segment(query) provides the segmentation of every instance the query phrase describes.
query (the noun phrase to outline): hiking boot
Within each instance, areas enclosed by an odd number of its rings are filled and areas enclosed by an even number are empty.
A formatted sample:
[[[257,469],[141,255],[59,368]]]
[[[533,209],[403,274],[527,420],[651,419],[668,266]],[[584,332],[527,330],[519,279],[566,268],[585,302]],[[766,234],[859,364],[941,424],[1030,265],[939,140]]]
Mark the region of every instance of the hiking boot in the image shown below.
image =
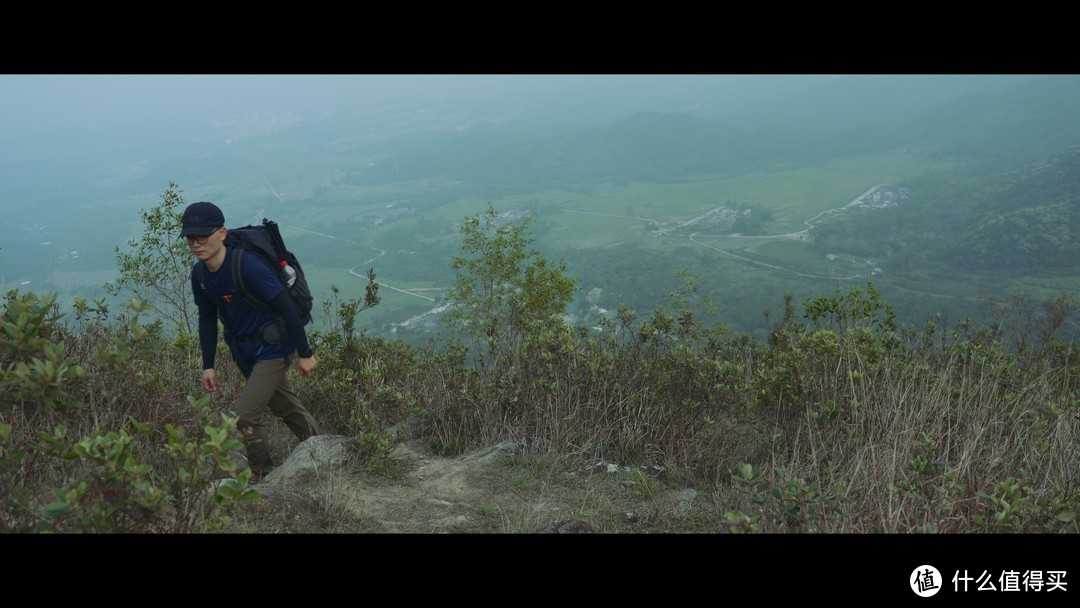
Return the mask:
[[[273,471],[260,471],[252,470],[252,474],[249,483],[254,484],[260,483]]]

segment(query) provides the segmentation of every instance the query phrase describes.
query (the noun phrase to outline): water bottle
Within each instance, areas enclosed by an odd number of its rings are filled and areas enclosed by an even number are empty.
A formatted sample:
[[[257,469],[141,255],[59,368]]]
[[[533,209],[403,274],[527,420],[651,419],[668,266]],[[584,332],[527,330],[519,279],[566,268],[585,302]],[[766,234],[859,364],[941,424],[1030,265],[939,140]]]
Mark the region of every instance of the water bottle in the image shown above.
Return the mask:
[[[286,287],[291,288],[295,282],[296,278],[296,273],[294,269],[290,266],[288,264],[286,260],[281,260],[280,265],[286,277]]]

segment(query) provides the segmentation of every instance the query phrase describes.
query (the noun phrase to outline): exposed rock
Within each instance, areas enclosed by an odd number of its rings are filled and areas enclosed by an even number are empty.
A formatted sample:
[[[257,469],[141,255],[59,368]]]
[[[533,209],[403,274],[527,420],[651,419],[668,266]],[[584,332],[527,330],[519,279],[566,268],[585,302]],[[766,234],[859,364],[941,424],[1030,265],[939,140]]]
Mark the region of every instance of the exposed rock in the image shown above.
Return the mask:
[[[609,474],[624,473],[636,470],[641,472],[660,481],[666,481],[668,475],[667,471],[664,467],[657,465],[645,465],[623,466],[613,463],[602,461],[598,461],[580,469],[572,474],[578,475],[584,477],[604,473]]]
[[[301,482],[316,478],[321,474],[341,468],[353,460],[355,453],[355,439],[347,436],[333,435],[316,435],[302,442],[294,449],[284,463],[276,468],[267,475],[260,486],[261,490],[265,485]]]
[[[676,513],[686,514],[692,511],[694,501],[697,497],[697,492],[693,489],[688,488],[676,491],[672,491],[669,495],[676,504]]]
[[[588,523],[578,520],[562,520],[540,529],[535,533],[546,534],[584,534],[593,533],[596,531]]]

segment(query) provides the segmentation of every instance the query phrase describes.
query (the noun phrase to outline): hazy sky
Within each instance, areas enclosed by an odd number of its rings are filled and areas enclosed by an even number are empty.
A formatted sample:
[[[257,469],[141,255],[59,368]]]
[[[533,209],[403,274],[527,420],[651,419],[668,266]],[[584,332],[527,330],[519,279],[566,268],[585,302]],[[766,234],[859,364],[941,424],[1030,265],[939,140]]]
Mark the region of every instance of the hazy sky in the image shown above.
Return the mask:
[[[488,104],[501,103],[531,103],[540,107],[557,102],[593,102],[613,109],[671,111],[700,95],[699,103],[728,99],[732,103],[821,80],[818,76],[758,77],[739,75],[666,76],[635,75],[0,75],[0,127],[12,134],[35,133],[72,126],[95,128],[201,118],[206,112],[240,112],[260,109],[316,113],[366,105],[401,103]]]
[[[716,115],[759,100],[796,95],[818,84],[873,79],[903,87],[909,82],[941,84],[942,94],[962,81],[980,78],[951,75],[796,75],[709,74],[693,75],[525,74],[289,75],[86,74],[0,75],[0,130],[6,135],[40,134],[51,130],[78,127],[95,129],[119,126],[152,128],[156,125],[227,117],[231,113],[259,110],[305,113],[307,118],[321,113],[401,103],[443,105],[452,108],[474,106],[483,111],[502,105],[524,105],[540,114],[562,107],[568,121],[580,113],[585,120],[617,119],[619,113],[695,110]]]

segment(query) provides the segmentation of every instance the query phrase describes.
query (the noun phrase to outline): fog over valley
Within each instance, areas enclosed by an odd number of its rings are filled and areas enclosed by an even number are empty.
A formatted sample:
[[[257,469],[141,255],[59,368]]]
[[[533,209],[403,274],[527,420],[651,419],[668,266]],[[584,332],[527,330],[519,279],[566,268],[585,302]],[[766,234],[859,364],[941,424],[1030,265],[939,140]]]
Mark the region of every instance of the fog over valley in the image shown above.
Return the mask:
[[[691,275],[715,319],[763,340],[789,292],[797,301],[871,283],[904,321],[915,323],[937,313],[953,319],[987,314],[986,298],[1022,291],[1038,298],[1078,294],[1080,249],[1080,139],[1080,77],[1068,75],[590,74],[173,75],[0,75],[0,202],[5,230],[0,241],[0,279],[5,290],[57,291],[66,310],[74,297],[107,298],[104,286],[116,276],[116,250],[144,233],[140,211],[155,207],[172,182],[189,202],[208,200],[222,207],[230,227],[276,219],[289,247],[300,257],[316,297],[316,324],[333,285],[347,298],[362,297],[369,267],[377,274],[383,301],[357,320],[366,332],[418,339],[437,328],[465,220],[492,205],[506,222],[534,216],[533,243],[547,258],[565,261],[578,289],[567,320],[592,327],[623,305],[647,313]]]

